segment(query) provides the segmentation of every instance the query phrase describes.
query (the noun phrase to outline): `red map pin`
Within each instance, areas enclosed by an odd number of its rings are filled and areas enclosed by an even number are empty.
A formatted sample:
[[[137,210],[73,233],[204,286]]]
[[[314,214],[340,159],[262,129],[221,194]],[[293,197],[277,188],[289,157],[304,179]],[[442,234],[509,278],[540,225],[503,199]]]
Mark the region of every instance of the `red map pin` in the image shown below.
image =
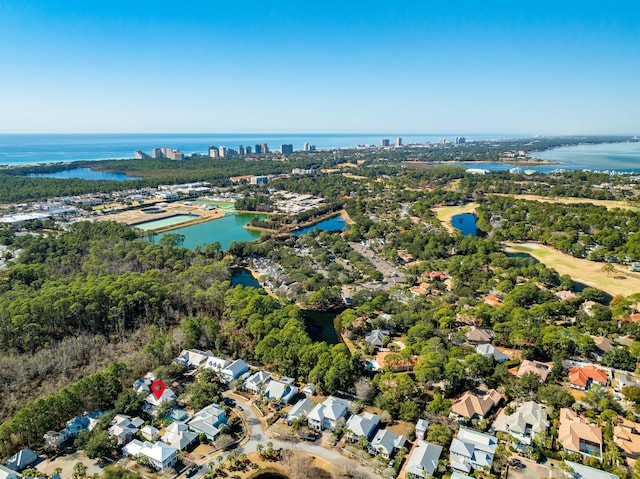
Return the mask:
[[[151,390],[156,399],[159,400],[166,389],[166,387],[163,381],[161,380],[155,380],[151,385]]]

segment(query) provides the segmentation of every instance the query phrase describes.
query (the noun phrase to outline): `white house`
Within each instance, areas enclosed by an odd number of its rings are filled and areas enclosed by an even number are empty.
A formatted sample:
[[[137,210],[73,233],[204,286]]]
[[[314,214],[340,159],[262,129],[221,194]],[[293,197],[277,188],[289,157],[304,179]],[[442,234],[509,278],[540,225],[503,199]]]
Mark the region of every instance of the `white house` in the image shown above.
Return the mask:
[[[416,438],[424,440],[425,438],[426,433],[428,429],[429,423],[427,420],[423,419],[419,419],[416,424],[415,431]]]
[[[228,361],[226,359],[220,358],[212,355],[207,358],[206,363],[204,367],[207,369],[211,369],[215,371],[220,372],[228,365]]]
[[[265,386],[267,382],[271,381],[271,374],[265,371],[261,370],[256,372],[250,376],[244,381],[243,385],[244,389],[254,394],[260,394]]]
[[[480,344],[475,347],[476,352],[486,358],[492,358],[498,363],[502,363],[508,361],[509,359],[501,350],[497,348],[490,344]]]
[[[362,437],[369,440],[380,422],[380,418],[378,415],[365,412],[361,415],[354,415],[350,417],[346,424],[347,434],[347,438],[352,442],[356,442]]]
[[[221,372],[222,381],[228,384],[229,383],[237,379],[249,370],[248,366],[242,359],[238,359],[232,363],[224,368]]]
[[[138,456],[142,456],[146,458],[155,469],[161,471],[176,464],[177,460],[177,449],[160,441],[155,443],[147,442],[143,442],[135,439],[123,447],[122,452],[125,457],[129,456],[133,457]]]
[[[451,467],[456,470],[468,473],[473,469],[478,469],[483,470],[492,466],[494,454],[498,444],[497,438],[488,434],[482,433],[461,427],[457,437],[453,439],[450,448],[450,459]]]
[[[166,428],[166,432],[162,437],[163,442],[179,450],[185,450],[197,440],[199,434],[190,431],[188,426],[186,424],[178,422],[174,422]]]
[[[175,404],[177,401],[177,395],[170,389],[165,389],[160,397],[161,398],[156,399],[155,394],[151,393],[146,397],[145,401],[146,405],[144,409],[148,412],[155,409],[160,407],[166,404]]]
[[[21,477],[20,474],[13,470],[5,466],[0,464],[0,479],[18,479]]]
[[[111,426],[108,431],[110,436],[116,437],[119,445],[125,444],[132,440],[134,436],[140,429],[145,421],[138,417],[132,418],[127,415],[120,414],[115,416],[111,423]]]
[[[286,421],[289,425],[295,420],[301,417],[307,417],[313,408],[314,406],[313,402],[308,398],[304,398],[297,402],[291,409],[287,415]]]
[[[192,349],[188,350],[183,350],[177,358],[175,358],[173,362],[180,364],[188,368],[197,368],[205,365],[207,361],[208,357],[212,356],[212,353],[208,352],[204,352],[196,349]]]
[[[290,403],[293,398],[298,394],[298,388],[290,383],[280,381],[272,380],[268,382],[264,391],[264,397],[269,399],[278,400],[278,399],[282,401],[282,403],[286,404]]]
[[[442,446],[420,440],[416,440],[416,445],[413,449],[406,466],[405,472],[407,477],[412,479],[425,478],[433,475],[438,466],[438,462],[442,451]]]
[[[405,445],[407,441],[404,436],[393,433],[386,429],[381,429],[376,434],[369,446],[369,450],[374,454],[379,454],[386,458],[389,458]]]
[[[159,439],[159,430],[156,428],[150,425],[145,425],[140,431],[141,436],[149,441],[155,441]]]
[[[227,418],[223,409],[216,404],[211,404],[198,412],[188,423],[188,427],[195,433],[199,434],[201,433],[206,435],[209,440],[214,440],[219,435],[221,426],[227,423]]]
[[[349,401],[340,399],[333,396],[328,396],[324,402],[316,405],[307,417],[309,427],[314,430],[321,431],[325,429],[335,430],[337,421],[341,418],[347,417],[348,413]]]
[[[493,425],[493,430],[508,433],[518,440],[522,445],[530,445],[534,437],[539,433],[548,429],[549,425],[548,417],[542,406],[532,401],[528,401],[518,405],[515,411],[511,415],[506,415],[504,409],[500,412]]]

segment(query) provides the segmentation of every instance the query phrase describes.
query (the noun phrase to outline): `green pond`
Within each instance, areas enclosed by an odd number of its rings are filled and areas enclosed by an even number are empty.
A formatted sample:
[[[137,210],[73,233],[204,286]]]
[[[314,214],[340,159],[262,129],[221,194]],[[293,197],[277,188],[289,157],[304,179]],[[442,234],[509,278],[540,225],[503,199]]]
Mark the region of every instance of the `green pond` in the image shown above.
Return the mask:
[[[260,232],[245,229],[244,227],[255,217],[263,219],[267,215],[259,214],[237,214],[226,216],[226,217],[173,230],[163,233],[155,235],[154,241],[157,243],[160,238],[165,234],[179,234],[185,236],[183,246],[189,249],[194,250],[198,245],[202,246],[216,242],[219,242],[223,250],[227,250],[232,241],[241,242],[250,242],[260,239]]]

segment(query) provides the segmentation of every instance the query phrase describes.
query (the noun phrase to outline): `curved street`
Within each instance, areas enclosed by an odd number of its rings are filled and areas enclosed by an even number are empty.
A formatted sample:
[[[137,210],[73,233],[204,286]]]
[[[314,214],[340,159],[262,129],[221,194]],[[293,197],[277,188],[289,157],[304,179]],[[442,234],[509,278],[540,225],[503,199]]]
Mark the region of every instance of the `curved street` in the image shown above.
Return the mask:
[[[224,396],[234,399],[236,403],[236,408],[242,412],[247,429],[249,439],[240,446],[232,450],[240,451],[241,453],[248,454],[257,452],[258,443],[264,445],[268,442],[272,442],[274,449],[295,450],[301,451],[322,458],[334,464],[341,462],[348,462],[353,470],[358,471],[362,477],[381,477],[373,472],[364,468],[360,463],[335,451],[313,443],[299,442],[292,442],[273,439],[267,435],[263,429],[261,421],[251,406],[245,402],[244,398],[229,392],[224,392]]]

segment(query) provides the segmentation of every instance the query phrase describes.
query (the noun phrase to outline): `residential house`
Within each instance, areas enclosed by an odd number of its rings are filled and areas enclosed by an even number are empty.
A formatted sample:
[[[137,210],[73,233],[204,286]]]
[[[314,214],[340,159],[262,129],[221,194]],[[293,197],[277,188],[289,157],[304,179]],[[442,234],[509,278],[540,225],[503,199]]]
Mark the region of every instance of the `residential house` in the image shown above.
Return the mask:
[[[208,358],[213,355],[209,352],[205,352],[195,349],[188,350],[183,350],[177,358],[175,358],[173,362],[182,365],[187,368],[191,369],[195,369],[205,365],[208,359]]]
[[[179,450],[185,450],[195,443],[198,437],[197,433],[189,431],[189,426],[183,423],[178,422],[174,422],[166,428],[166,432],[162,437],[162,442],[171,446]]]
[[[417,439],[425,439],[426,433],[428,429],[429,423],[427,420],[423,419],[419,419],[416,424],[415,431],[415,435]]]
[[[118,441],[118,445],[123,445],[131,441],[136,433],[138,432],[144,423],[144,420],[138,417],[133,418],[127,415],[121,414],[117,414],[111,422],[111,426],[108,431],[110,436],[116,437]]]
[[[565,464],[573,470],[573,474],[571,475],[571,479],[621,479],[618,475],[594,468],[570,461],[564,460]]]
[[[491,468],[493,461],[494,454],[498,444],[497,438],[491,435],[464,428],[460,428],[457,437],[453,439],[450,448],[450,459],[451,467],[456,470],[468,473],[473,469],[485,470]]]
[[[144,442],[134,439],[122,448],[122,452],[125,457],[129,456],[134,457],[141,456],[145,457],[154,468],[160,471],[175,465],[177,461],[177,457],[178,449],[159,441],[155,443],[148,442]]]
[[[608,382],[608,372],[604,369],[597,367],[593,365],[582,366],[584,367],[576,366],[569,368],[570,387],[581,390],[588,390],[594,383],[602,386],[606,386]]]
[[[630,375],[618,374],[616,380],[616,385],[613,389],[619,392],[625,387],[630,386],[639,386],[637,379],[635,381]]]
[[[577,415],[573,410],[563,407],[560,411],[560,423],[558,431],[558,439],[564,450],[571,452],[598,457],[602,457],[603,442],[601,428],[594,424],[589,423]]]
[[[37,461],[38,457],[37,453],[29,449],[22,449],[17,453],[9,458],[5,464],[7,468],[16,471],[20,471],[26,468],[32,464]]]
[[[455,471],[451,474],[450,479],[474,479],[474,478],[465,474],[461,474],[460,472],[456,471]]]
[[[66,429],[62,429],[61,431],[48,431],[43,437],[45,444],[53,448],[60,448],[70,437]]]
[[[222,382],[228,384],[237,379],[249,370],[249,366],[241,359],[238,359],[232,363],[224,368],[221,372],[221,376]]]
[[[475,348],[476,352],[486,358],[492,358],[498,363],[502,363],[508,361],[509,359],[501,350],[488,343],[483,344],[478,344]]]
[[[84,430],[88,430],[90,422],[87,416],[76,416],[70,420],[66,422],[65,428],[68,432],[68,436],[74,438],[78,436],[79,432]]]
[[[307,416],[309,428],[319,431],[326,429],[335,430],[337,421],[341,418],[347,417],[348,413],[349,401],[337,398],[329,395],[323,403],[317,404]]]
[[[159,430],[156,428],[150,425],[145,425],[140,431],[140,435],[144,438],[149,441],[155,441],[159,439]]]
[[[165,417],[167,419],[172,422],[187,422],[190,416],[188,412],[184,409],[174,406],[168,412]]]
[[[389,331],[385,330],[377,329],[373,330],[365,336],[365,342],[369,345],[373,346],[375,348],[381,348],[385,345],[385,341],[389,338]]]
[[[264,397],[273,400],[280,400],[284,404],[288,404],[298,393],[298,388],[292,384],[292,381],[284,381],[284,378],[280,381],[273,380],[269,381],[264,391]]]
[[[624,418],[620,418],[613,429],[613,433],[614,441],[619,448],[622,454],[627,458],[636,459],[640,458],[640,424],[628,420]]]
[[[177,395],[169,388],[164,390],[160,398],[156,398],[154,394],[150,393],[145,399],[145,404],[143,408],[146,412],[150,412],[166,404],[175,404],[177,401]]]
[[[244,389],[254,394],[260,394],[266,385],[271,379],[271,374],[265,371],[261,370],[256,372],[250,376],[244,381],[243,385]]]
[[[352,442],[356,442],[362,437],[369,440],[380,422],[380,417],[376,414],[365,412],[361,415],[354,415],[350,417],[346,424],[347,434],[347,439]]]
[[[498,392],[492,389],[488,391],[473,390],[465,392],[458,400],[454,402],[451,408],[452,414],[462,418],[473,419],[480,419],[485,417],[499,405],[503,398]]]
[[[418,361],[418,356],[412,356],[404,360],[399,354],[388,351],[382,351],[377,353],[375,360],[369,361],[372,370],[390,369],[395,372],[405,372],[413,370]]]
[[[541,405],[532,401],[528,401],[519,404],[513,414],[507,415],[504,410],[500,412],[493,426],[493,430],[504,432],[509,434],[516,438],[521,445],[530,445],[534,437],[539,433],[545,431],[549,428],[549,421],[546,413]]]
[[[147,393],[147,394],[151,392],[150,386],[152,382],[151,380],[145,379],[137,379],[133,384],[133,388],[136,393]]]
[[[204,408],[194,415],[192,419],[188,423],[188,427],[194,432],[198,434],[205,434],[208,439],[212,441],[219,435],[221,426],[227,423],[227,418],[224,410],[214,403]]]
[[[591,353],[591,357],[595,358],[596,360],[601,361],[605,353],[611,351],[616,347],[611,339],[601,336],[593,336],[594,345],[594,349]]]
[[[216,356],[211,355],[207,357],[206,364],[203,366],[207,369],[211,369],[217,372],[221,372],[228,365],[228,361],[225,359],[216,357]]]
[[[533,373],[539,376],[542,382],[546,382],[546,380],[552,369],[552,367],[544,363],[536,361],[530,360],[523,360],[516,374],[517,377],[520,378],[528,373]]]
[[[302,390],[302,394],[303,393],[308,396],[312,396],[315,395],[316,389],[316,385],[312,383],[307,383]]]
[[[396,434],[386,429],[381,429],[376,434],[369,446],[369,451],[375,454],[379,454],[386,458],[389,458],[399,451],[406,444],[407,440],[403,435]]]
[[[438,463],[442,450],[442,446],[419,440],[417,440],[406,465],[405,472],[406,476],[410,479],[426,478],[432,476],[438,467]]]
[[[290,425],[295,420],[302,417],[307,417],[309,413],[310,413],[314,406],[313,402],[309,398],[304,398],[297,402],[291,409],[287,415],[286,422]]]
[[[476,344],[489,343],[495,338],[495,334],[492,330],[486,329],[482,329],[473,327],[466,333],[465,337],[468,342],[472,344]]]
[[[0,479],[20,479],[20,474],[13,470],[0,464]]]

